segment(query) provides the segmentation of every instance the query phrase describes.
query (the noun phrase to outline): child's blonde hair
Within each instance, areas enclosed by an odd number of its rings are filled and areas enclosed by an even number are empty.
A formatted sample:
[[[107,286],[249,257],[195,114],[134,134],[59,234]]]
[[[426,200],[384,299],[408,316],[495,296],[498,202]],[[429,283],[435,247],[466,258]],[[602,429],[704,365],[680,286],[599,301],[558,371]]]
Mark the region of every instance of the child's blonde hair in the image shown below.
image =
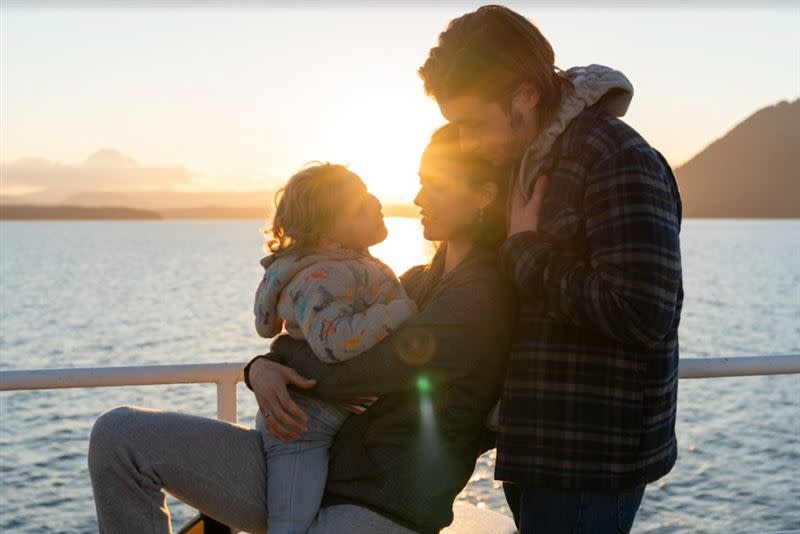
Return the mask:
[[[318,246],[324,232],[336,224],[337,217],[348,200],[353,198],[366,187],[360,177],[348,169],[345,165],[319,162],[313,162],[291,177],[285,186],[278,190],[275,196],[276,209],[271,226],[265,233],[268,238],[265,248],[272,253],[283,253],[290,250],[306,249]]]

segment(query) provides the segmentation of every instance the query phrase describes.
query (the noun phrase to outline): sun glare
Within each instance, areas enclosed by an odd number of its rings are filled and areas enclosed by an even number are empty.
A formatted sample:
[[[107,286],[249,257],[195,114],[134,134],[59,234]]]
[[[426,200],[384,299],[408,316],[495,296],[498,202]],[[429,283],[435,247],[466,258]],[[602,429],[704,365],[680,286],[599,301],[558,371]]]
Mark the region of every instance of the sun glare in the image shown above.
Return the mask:
[[[338,131],[330,149],[337,161],[346,163],[363,178],[371,192],[386,204],[411,204],[419,186],[418,175],[419,159],[434,129],[442,124],[443,120],[435,104],[421,94],[406,101],[401,100],[388,109],[378,111],[374,103],[366,103],[357,113],[347,119],[347,126]]]
[[[386,240],[370,249],[371,253],[392,268],[398,276],[414,266],[428,263],[433,256],[435,250],[432,243],[424,239],[421,224],[418,219],[394,217],[387,217],[386,222],[389,233]]]

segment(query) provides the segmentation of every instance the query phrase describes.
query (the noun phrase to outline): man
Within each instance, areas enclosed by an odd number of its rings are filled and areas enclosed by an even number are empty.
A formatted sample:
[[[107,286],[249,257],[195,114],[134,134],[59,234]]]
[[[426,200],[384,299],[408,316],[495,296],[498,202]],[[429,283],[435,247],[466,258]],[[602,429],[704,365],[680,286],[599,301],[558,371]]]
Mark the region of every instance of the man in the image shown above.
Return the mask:
[[[520,311],[499,413],[496,477],[502,481],[520,532],[629,532],[647,484],[669,473],[677,458],[675,426],[678,374],[678,327],[683,296],[679,240],[681,201],[669,163],[636,132],[614,115],[623,115],[633,91],[621,73],[597,66],[563,72],[555,67],[552,47],[535,26],[522,16],[502,6],[485,6],[450,22],[419,72],[427,93],[436,100],[445,119],[459,126],[462,150],[476,153],[497,166],[511,167],[508,238],[501,249],[501,263],[520,296]]]

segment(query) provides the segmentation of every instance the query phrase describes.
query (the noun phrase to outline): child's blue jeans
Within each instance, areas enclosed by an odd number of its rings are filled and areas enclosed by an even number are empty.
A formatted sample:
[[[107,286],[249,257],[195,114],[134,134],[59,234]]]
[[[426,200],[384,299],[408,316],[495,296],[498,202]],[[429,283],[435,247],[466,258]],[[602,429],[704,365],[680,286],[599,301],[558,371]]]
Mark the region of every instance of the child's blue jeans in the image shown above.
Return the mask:
[[[267,483],[268,533],[273,534],[306,534],[319,510],[327,479],[329,450],[335,436],[350,412],[343,407],[293,393],[292,398],[309,417],[307,423],[308,431],[298,440],[289,440],[283,443],[273,437],[265,427],[263,416],[260,411],[256,418],[256,427],[262,435],[267,468]]]

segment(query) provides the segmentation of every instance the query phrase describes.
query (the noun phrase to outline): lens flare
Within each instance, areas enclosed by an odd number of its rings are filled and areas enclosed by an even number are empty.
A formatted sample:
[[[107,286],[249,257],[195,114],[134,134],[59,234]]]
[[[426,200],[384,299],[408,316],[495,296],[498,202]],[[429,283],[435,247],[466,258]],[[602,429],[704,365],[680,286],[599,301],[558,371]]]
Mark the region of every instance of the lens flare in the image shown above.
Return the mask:
[[[434,336],[431,332],[420,329],[416,329],[400,336],[395,340],[395,348],[398,358],[408,365],[418,367],[426,364],[432,360],[436,353],[436,340]]]
[[[431,385],[430,381],[428,377],[424,375],[420,375],[417,379],[416,384],[418,392],[423,395],[428,395],[431,391]]]

